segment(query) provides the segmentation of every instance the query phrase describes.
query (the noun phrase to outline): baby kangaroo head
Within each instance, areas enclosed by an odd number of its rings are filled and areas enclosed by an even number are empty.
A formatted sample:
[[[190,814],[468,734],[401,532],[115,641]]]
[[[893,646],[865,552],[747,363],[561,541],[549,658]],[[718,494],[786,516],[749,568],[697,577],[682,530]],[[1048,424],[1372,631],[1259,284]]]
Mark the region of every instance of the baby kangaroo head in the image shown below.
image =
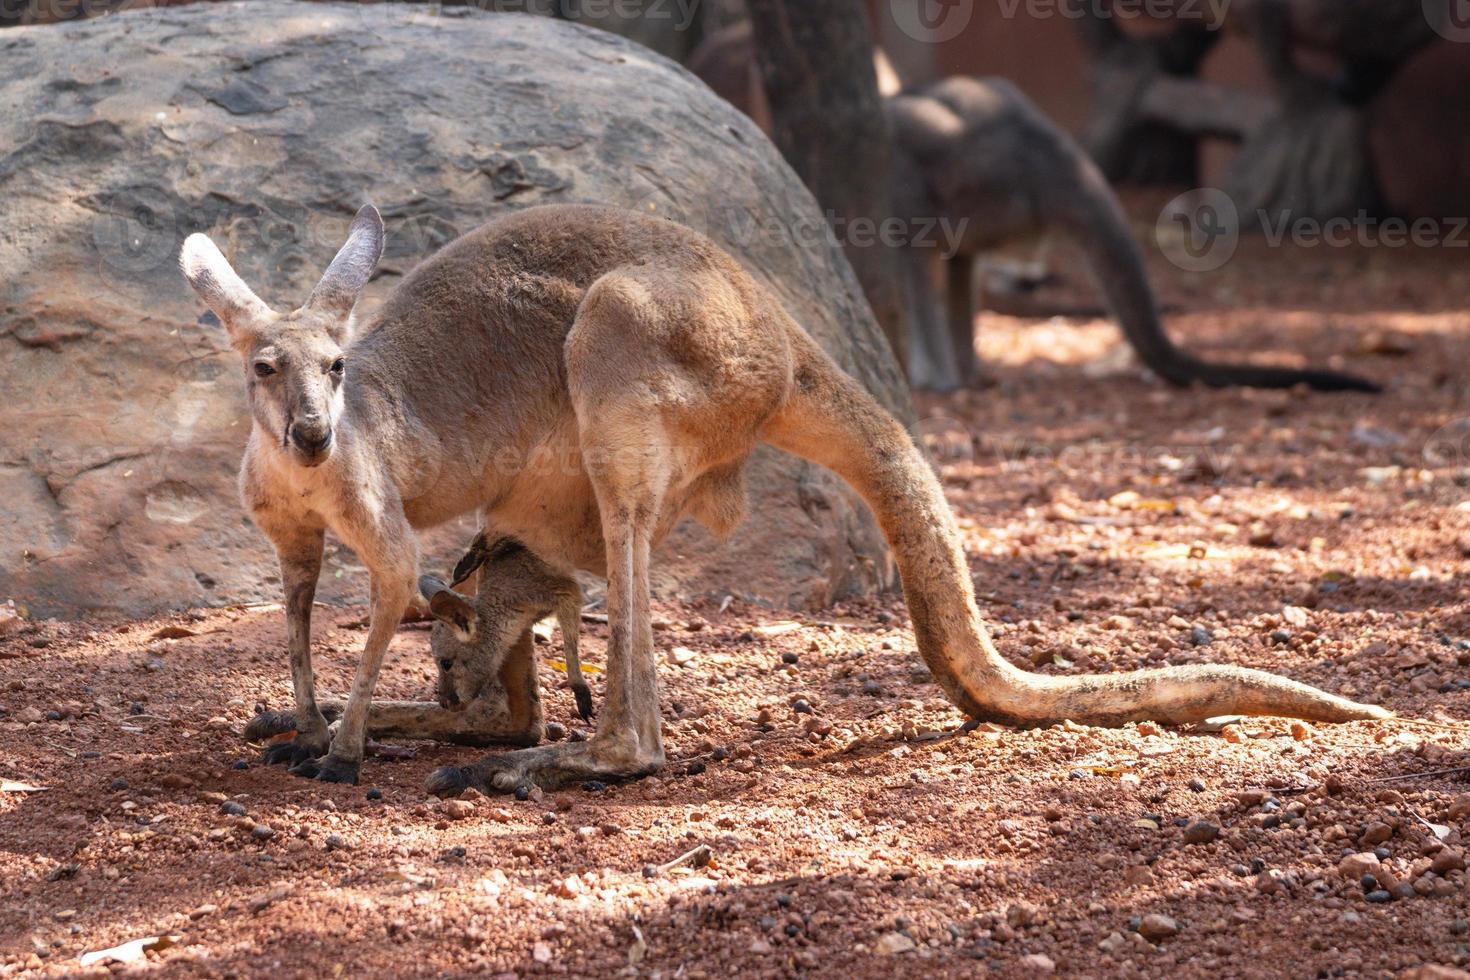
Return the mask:
[[[303,306],[283,315],[272,310],[242,281],[209,237],[196,232],[186,239],[180,257],[181,269],[193,289],[218,317],[243,360],[249,406],[260,433],[303,467],[319,465],[330,457],[342,410],[349,358],[345,350],[351,339],[354,307],[384,249],[384,227],[377,209],[367,204],[356,215],[345,242]]]

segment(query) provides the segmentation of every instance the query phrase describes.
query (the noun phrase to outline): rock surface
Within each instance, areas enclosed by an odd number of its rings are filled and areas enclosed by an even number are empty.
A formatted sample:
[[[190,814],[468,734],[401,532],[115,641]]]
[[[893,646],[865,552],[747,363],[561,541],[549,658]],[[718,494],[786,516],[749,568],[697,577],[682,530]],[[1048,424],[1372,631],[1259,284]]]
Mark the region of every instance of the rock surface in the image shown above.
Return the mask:
[[[190,231],[207,230],[265,301],[284,308],[303,301],[361,202],[376,202],[388,222],[388,250],[366,302],[372,304],[423,257],[494,214],[543,202],[586,201],[620,204],[681,221],[712,235],[774,289],[793,315],[893,410],[908,415],[907,390],[810,195],[755,126],[672,63],[613,35],[538,17],[390,4],[355,7],[267,1],[136,11],[82,23],[9,29],[0,38],[6,72],[0,84],[0,265],[0,391],[5,392],[0,441],[0,591],[40,614],[126,611],[280,599],[274,557],[237,503],[235,475],[247,428],[239,361],[175,269],[179,244]],[[656,568],[665,595],[725,589],[786,604],[821,602],[893,581],[872,521],[834,476],[766,450],[750,469],[751,520],[722,548],[693,528],[673,536]],[[320,598],[364,596],[367,576],[349,552],[330,542]],[[428,538],[426,566],[443,564],[473,533],[468,517]]]

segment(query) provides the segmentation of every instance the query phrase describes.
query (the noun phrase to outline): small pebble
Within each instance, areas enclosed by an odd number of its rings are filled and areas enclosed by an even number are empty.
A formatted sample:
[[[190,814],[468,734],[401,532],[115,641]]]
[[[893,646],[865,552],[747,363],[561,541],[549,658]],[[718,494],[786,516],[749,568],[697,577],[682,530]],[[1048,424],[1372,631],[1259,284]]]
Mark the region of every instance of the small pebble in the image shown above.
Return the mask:
[[[705,763],[701,761],[696,761],[689,764],[686,768],[686,774],[691,776],[701,774],[705,772],[707,767]]]
[[[559,741],[567,737],[568,731],[565,725],[557,722],[548,722],[545,726],[545,736],[548,741]]]
[[[604,791],[607,788],[605,783],[595,780],[591,780],[583,783],[581,787],[584,791],[595,793]]]
[[[366,793],[366,799],[373,801],[382,800],[382,793],[380,789],[376,788],[371,788]]]
[[[1206,646],[1212,642],[1213,636],[1209,630],[1202,626],[1197,625],[1191,628],[1190,641],[1194,646]]]
[[[238,771],[249,770],[249,763],[244,760],[236,760],[232,765],[232,769]]]
[[[1378,904],[1387,903],[1392,901],[1393,897],[1388,891],[1381,889],[1377,889],[1366,894],[1365,898],[1368,902]]]
[[[110,788],[115,791],[127,790],[130,786],[129,781],[122,777],[118,777],[111,781]]]
[[[797,699],[792,705],[793,712],[800,714],[813,714],[813,708],[806,699]]]
[[[531,795],[531,787],[528,785],[520,785],[515,788],[514,795],[517,800],[523,802],[529,800]]]
[[[788,651],[783,653],[781,658],[783,663],[789,665],[794,665],[798,663],[799,659],[799,655],[794,652]]]
[[[271,839],[275,836],[275,830],[267,825],[263,824],[257,824],[252,828],[251,833],[255,839],[263,841]]]
[[[1183,834],[1184,843],[1189,844],[1206,844],[1214,841],[1219,837],[1220,828],[1211,822],[1203,820],[1197,820],[1187,825]]]
[[[246,814],[247,810],[243,805],[235,801],[226,801],[220,805],[220,812],[230,816],[242,816]]]
[[[1142,918],[1138,927],[1138,932],[1153,943],[1176,935],[1179,931],[1179,927],[1176,921],[1171,917],[1159,914],[1149,914]]]

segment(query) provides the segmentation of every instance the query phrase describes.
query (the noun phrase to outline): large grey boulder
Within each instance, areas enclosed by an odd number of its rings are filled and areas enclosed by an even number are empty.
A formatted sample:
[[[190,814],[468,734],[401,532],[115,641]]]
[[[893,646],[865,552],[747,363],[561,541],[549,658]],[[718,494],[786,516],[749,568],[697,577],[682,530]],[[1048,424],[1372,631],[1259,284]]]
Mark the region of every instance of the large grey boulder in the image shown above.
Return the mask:
[[[279,598],[274,557],[238,506],[234,477],[248,425],[239,361],[176,271],[177,247],[190,231],[208,230],[265,300],[285,309],[302,302],[359,204],[371,199],[388,219],[389,246],[369,304],[424,256],[498,212],[546,202],[595,201],[635,207],[693,225],[723,243],[783,299],[791,313],[896,412],[908,412],[905,387],[839,249],[829,242],[813,199],[756,127],[673,63],[613,35],[538,17],[387,4],[359,6],[264,1],[137,11],[74,24],[13,28],[0,37],[0,416],[0,600],[14,597],[37,614],[138,613],[169,607]],[[724,547],[687,528],[665,546],[659,585],[666,593],[728,590],[785,604],[818,602],[892,581],[880,540],[857,501],[826,472],[768,451],[751,472],[752,518]],[[331,546],[321,596],[361,600],[366,577],[349,551]],[[441,562],[471,536],[468,518],[431,537],[432,562]]]

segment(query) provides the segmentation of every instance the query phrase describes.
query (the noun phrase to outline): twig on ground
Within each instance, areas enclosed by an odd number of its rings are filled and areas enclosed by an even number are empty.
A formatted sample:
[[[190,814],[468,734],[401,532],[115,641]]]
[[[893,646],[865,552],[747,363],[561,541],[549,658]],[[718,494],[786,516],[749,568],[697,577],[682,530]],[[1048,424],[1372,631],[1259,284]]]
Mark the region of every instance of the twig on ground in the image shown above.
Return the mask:
[[[702,844],[662,865],[646,865],[643,869],[643,876],[647,878],[653,878],[681,866],[689,866],[693,868],[702,868],[708,865],[713,858],[715,852],[707,845]]]

